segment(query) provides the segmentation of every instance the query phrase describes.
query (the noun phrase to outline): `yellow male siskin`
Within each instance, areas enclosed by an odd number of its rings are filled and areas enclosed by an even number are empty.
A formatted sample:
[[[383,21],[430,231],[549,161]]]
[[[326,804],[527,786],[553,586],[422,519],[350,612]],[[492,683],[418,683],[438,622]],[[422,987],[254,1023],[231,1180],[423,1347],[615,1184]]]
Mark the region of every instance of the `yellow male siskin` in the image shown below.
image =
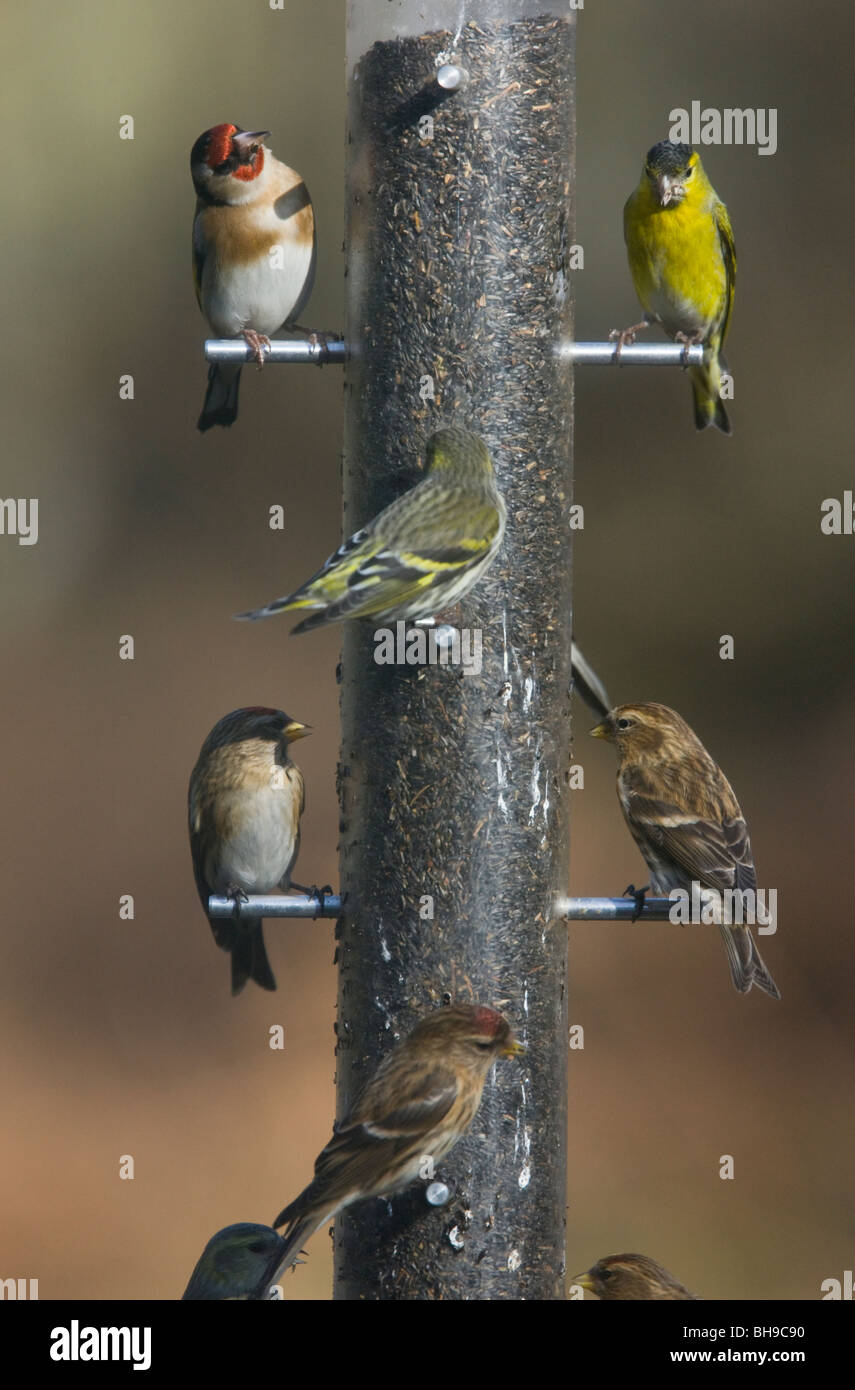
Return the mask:
[[[258,609],[236,615],[242,620],[257,620],[285,610],[314,610],[292,630],[297,633],[349,618],[368,617],[414,621],[430,617],[460,601],[493,562],[504,536],[506,508],[497,488],[491,459],[483,440],[470,431],[452,425],[436,432],[427,443],[426,476],[342,545],[323,568],[297,590]]]
[[[638,186],[624,207],[624,231],[631,275],[645,315],[644,321],[616,335],[621,345],[633,341],[636,332],[650,322],[658,321],[670,337],[688,344],[704,344],[704,365],[690,368],[696,428],[702,430],[713,424],[726,435],[732,432],[720,394],[722,366],[727,370],[721,351],[728,330],[734,295],[736,271],[736,254],[729,214],[706,176],[698,154],[686,145],[664,140],[649,150]]]

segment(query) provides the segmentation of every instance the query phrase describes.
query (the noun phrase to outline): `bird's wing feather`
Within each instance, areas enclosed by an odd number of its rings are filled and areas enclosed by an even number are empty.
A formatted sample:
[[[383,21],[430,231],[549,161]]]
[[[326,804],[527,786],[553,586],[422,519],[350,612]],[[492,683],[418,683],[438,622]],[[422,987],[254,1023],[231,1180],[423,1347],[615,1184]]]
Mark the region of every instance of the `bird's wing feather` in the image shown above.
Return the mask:
[[[734,297],[737,263],[736,252],[732,228],[727,209],[723,203],[718,201],[715,208],[715,218],[719,241],[725,268],[725,308],[719,328],[719,346],[723,345],[728,331]]]
[[[352,1116],[336,1127],[332,1138],[317,1158],[313,1181],[273,1222],[274,1227],[286,1226],[289,1252],[314,1228],[318,1210],[334,1211],[355,1192],[363,1191],[377,1181],[378,1172],[386,1170],[386,1159],[399,1160],[408,1154],[417,1154],[448,1115],[459,1096],[458,1082],[452,1070],[438,1065],[425,1074],[419,1085],[407,1084],[407,1102],[390,1108],[383,1104],[384,1098],[393,1094],[397,1088],[387,1084],[390,1069],[381,1067],[362,1095]]]
[[[205,876],[205,838],[203,834],[203,823],[207,809],[195,786],[191,783],[188,805],[189,832],[194,879],[202,906],[207,916],[208,900],[213,888]],[[234,945],[238,929],[237,924],[233,919],[227,918],[221,919],[208,917],[209,923],[217,945],[226,950],[232,950]]]
[[[194,284],[198,305],[202,309],[201,296],[201,291],[205,252],[204,241],[201,232],[201,218],[198,210],[194,219],[192,243],[193,269]]]
[[[488,498],[480,505],[467,505],[464,517],[439,490],[425,488],[419,509],[418,531],[428,539],[425,544],[415,544],[405,533],[413,527],[400,519],[400,500],[385,511],[377,521],[345,542],[317,574],[293,594],[285,607],[294,608],[334,604],[337,617],[357,612],[367,615],[387,608],[390,604],[403,605],[431,584],[438,571],[464,570],[481,560],[495,543],[503,522],[499,509]]]
[[[746,823],[742,817],[729,817],[717,822],[698,816],[673,804],[650,797],[632,796],[628,810],[629,821],[644,852],[644,839],[648,840],[660,858],[670,859],[692,879],[710,888],[754,888],[756,881]]]
[[[453,1070],[438,1065],[425,1074],[420,1084],[408,1089],[407,1102],[388,1108],[382,1104],[385,1095],[391,1096],[398,1088],[383,1085],[384,1073],[378,1074],[365,1092],[352,1119],[342,1124],[317,1159],[315,1167],[315,1185],[334,1178],[337,1185],[356,1181],[364,1164],[373,1171],[377,1145],[387,1145],[391,1148],[406,1147],[439,1125],[448,1114],[458,1095],[458,1083]]]
[[[362,1121],[361,1127],[375,1138],[395,1139],[417,1135],[433,1129],[446,1117],[458,1094],[458,1080],[453,1070],[444,1066],[437,1066],[424,1075],[419,1085],[409,1087],[406,1102],[389,1109],[372,1105],[372,1119]]]

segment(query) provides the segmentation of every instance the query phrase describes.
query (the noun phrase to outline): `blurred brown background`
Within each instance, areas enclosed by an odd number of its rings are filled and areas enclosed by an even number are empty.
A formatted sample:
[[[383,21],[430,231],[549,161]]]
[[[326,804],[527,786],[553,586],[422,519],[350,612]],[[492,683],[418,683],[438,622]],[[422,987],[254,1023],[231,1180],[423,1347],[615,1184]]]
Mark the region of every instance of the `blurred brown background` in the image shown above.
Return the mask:
[[[320,229],[318,280],[306,319],[323,329],[343,322],[344,7],[340,0],[293,0],[283,12],[220,1],[30,3],[5,14],[5,330],[3,496],[40,498],[38,545],[0,538],[4,662],[2,856],[6,893],[0,1046],[4,1055],[0,1277],[38,1277],[42,1298],[178,1298],[207,1237],[233,1220],[266,1220],[305,1183],[332,1121],[334,979],[331,923],[266,926],[279,993],[229,998],[227,957],[216,950],[195,895],[186,842],[185,783],[203,737],[219,715],[242,703],[280,704],[317,730],[298,750],[310,793],[297,877],[336,884],[337,631],[290,641],[285,622],[240,628],[228,616],[294,586],[338,543],[342,383],[338,368],[246,370],[237,427],[198,436],[204,327],[191,290],[189,146],[219,120],[272,129],[272,148],[307,177]],[[818,1298],[821,1281],[852,1267],[853,1081],[852,934],[847,907],[853,808],[853,538],[821,536],[819,502],[852,486],[846,291],[852,280],[849,85],[831,85],[823,54],[851,50],[855,16],[843,7],[742,0],[621,2],[586,7],[578,25],[578,236],[587,258],[576,280],[578,337],[597,338],[637,317],[621,236],[621,207],[675,105],[777,107],[779,152],[712,147],[703,158],[734,222],[741,272],[728,355],[736,383],[733,438],[693,435],[689,384],[679,371],[583,368],[577,375],[577,497],[587,513],[576,565],[576,633],[617,700],[655,698],[677,706],[724,765],[748,816],[761,883],[779,889],[779,933],[761,946],[785,999],[735,995],[717,934],[663,926],[572,926],[572,1020],[585,1026],[586,1050],[572,1054],[568,1271],[623,1248],[651,1253],[707,1298]],[[592,720],[580,707],[576,751],[587,780],[574,805],[574,892],[615,893],[644,873],[614,799],[612,750],[582,739]],[[329,1243],[321,1232],[285,1296],[324,1299],[330,1290]],[[286,532],[268,531],[267,508],[285,506]],[[270,1024],[285,1025],[285,1053],[268,1050]],[[718,659],[720,634],[735,636],[736,661]],[[719,1155],[735,1156],[735,1182],[718,1179]],[[135,401],[119,402],[120,374],[134,374]],[[119,921],[118,897],[134,894],[135,921]],[[134,635],[135,661],[118,660],[120,635]],[[134,1155],[135,1181],[119,1181],[120,1155]],[[123,114],[135,117],[135,140],[118,139]]]

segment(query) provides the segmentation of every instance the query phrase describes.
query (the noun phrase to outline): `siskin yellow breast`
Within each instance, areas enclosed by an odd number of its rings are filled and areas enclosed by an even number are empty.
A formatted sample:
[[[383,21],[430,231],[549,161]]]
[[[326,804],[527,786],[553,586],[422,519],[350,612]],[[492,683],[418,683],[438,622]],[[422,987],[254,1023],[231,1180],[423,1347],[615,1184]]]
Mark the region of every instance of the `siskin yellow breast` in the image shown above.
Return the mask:
[[[727,273],[715,212],[715,199],[686,197],[680,204],[662,207],[647,186],[641,186],[629,197],[624,210],[624,229],[630,269],[636,291],[645,313],[659,321],[670,336],[680,332],[691,334],[701,330],[706,339],[725,316],[728,297]]]

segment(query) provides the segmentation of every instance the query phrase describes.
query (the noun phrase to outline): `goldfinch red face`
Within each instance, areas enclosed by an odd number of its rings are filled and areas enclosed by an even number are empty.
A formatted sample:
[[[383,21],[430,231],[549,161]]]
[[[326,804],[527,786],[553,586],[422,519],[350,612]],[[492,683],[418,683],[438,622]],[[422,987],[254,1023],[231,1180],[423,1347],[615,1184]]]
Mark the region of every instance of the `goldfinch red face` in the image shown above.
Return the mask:
[[[699,157],[689,146],[662,140],[649,151],[645,163],[645,174],[653,187],[660,207],[679,206],[688,195],[699,163]]]
[[[226,123],[218,125],[203,133],[196,141],[191,152],[191,173],[197,193],[204,201],[230,203],[243,200],[246,195],[247,187],[255,182],[263,171],[266,151],[263,141],[271,134],[267,131],[245,131],[234,125]]]

